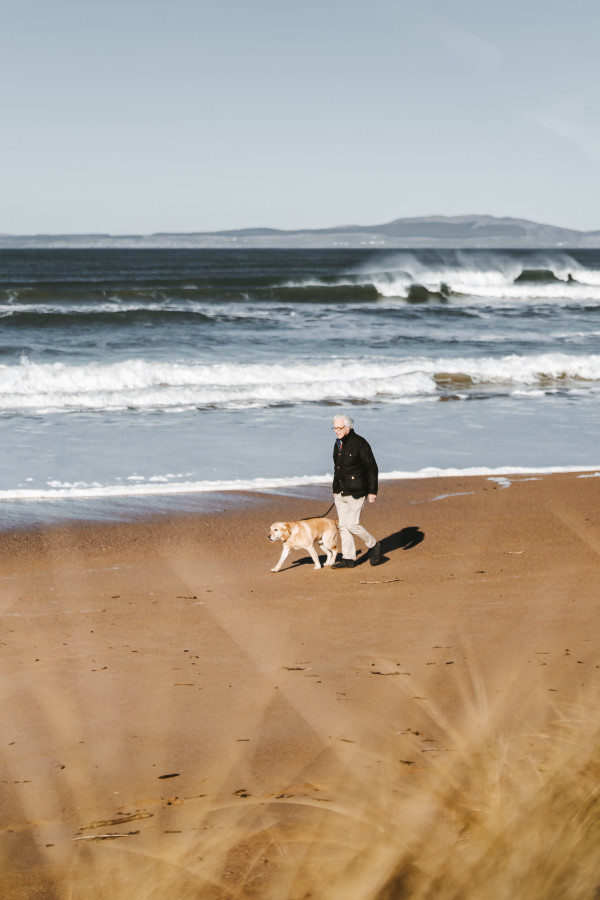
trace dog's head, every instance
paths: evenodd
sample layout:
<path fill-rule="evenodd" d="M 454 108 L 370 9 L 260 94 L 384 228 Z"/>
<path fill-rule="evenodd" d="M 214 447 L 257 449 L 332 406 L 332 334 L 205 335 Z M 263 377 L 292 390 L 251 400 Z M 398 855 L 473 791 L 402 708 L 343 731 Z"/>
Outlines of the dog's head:
<path fill-rule="evenodd" d="M 270 527 L 270 531 L 267 536 L 270 541 L 285 541 L 291 536 L 292 527 L 290 523 L 282 522 L 275 522 Z"/>

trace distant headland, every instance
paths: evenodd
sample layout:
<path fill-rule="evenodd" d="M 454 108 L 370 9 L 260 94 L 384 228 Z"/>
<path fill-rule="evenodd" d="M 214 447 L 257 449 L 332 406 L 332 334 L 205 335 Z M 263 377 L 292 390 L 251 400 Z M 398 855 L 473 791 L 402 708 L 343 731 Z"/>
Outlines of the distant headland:
<path fill-rule="evenodd" d="M 145 235 L 78 234 L 0 235 L 0 249 L 39 248 L 221 248 L 295 249 L 370 248 L 404 249 L 429 247 L 498 249 L 573 248 L 600 248 L 600 231 L 581 231 L 537 223 L 529 220 L 485 215 L 403 217 L 381 225 L 344 225 L 315 229 L 283 230 L 265 227 L 256 227 L 212 232 L 160 233 Z"/>

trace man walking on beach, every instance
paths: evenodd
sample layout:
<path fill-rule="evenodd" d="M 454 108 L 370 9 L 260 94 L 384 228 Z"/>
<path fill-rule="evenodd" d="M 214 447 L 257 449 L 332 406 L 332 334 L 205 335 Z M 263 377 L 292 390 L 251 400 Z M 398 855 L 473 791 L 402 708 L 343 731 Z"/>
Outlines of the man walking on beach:
<path fill-rule="evenodd" d="M 360 523 L 360 517 L 366 498 L 369 503 L 375 503 L 378 489 L 378 468 L 370 444 L 353 430 L 354 420 L 344 413 L 333 417 L 333 428 L 336 438 L 333 451 L 334 470 L 333 487 L 334 498 L 338 517 L 338 525 L 342 546 L 342 559 L 333 564 L 332 568 L 351 568 L 355 566 L 356 552 L 354 537 L 359 537 L 369 550 L 369 560 L 371 565 L 377 565 L 381 558 L 381 548 L 379 543 Z"/>

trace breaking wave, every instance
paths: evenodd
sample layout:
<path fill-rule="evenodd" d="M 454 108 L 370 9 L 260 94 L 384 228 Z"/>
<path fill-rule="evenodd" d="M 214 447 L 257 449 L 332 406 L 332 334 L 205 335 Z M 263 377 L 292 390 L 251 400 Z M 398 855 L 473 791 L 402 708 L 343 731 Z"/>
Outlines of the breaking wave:
<path fill-rule="evenodd" d="M 513 394 L 522 391 L 580 390 L 600 387 L 600 355 L 548 354 L 526 356 L 515 355 L 475 358 L 435 358 L 413 357 L 396 362 L 387 360 L 349 361 L 345 359 L 312 362 L 195 364 L 186 362 L 163 363 L 137 359 L 109 364 L 93 363 L 82 365 L 31 362 L 23 357 L 18 365 L 0 365 L 0 410 L 6 412 L 144 410 L 176 411 L 193 409 L 266 407 L 285 404 L 356 402 L 421 402 L 449 396 L 467 399 L 478 392 L 491 391 Z"/>
<path fill-rule="evenodd" d="M 369 254 L 364 261 L 347 265 L 342 257 L 324 274 L 310 276 L 304 271 L 296 277 L 278 277 L 274 270 L 268 274 L 259 267 L 248 269 L 243 279 L 225 269 L 210 277 L 207 272 L 195 272 L 183 279 L 174 271 L 135 277 L 129 272 L 113 281 L 60 279 L 58 273 L 53 281 L 22 281 L 0 285 L 0 316 L 9 316 L 24 312 L 46 314 L 74 314 L 132 312 L 140 310 L 170 312 L 205 312 L 213 304 L 254 302 L 268 304 L 328 303 L 332 304 L 371 303 L 381 298 L 398 299 L 413 303 L 462 301 L 466 298 L 493 303 L 537 301 L 546 302 L 600 303 L 600 268 L 595 268 L 593 257 L 565 251 L 547 250 L 524 252 L 499 251 L 437 250 L 388 251 Z"/>
<path fill-rule="evenodd" d="M 586 266 L 566 252 L 543 251 L 525 256 L 521 254 L 455 251 L 400 251 L 384 255 L 363 265 L 352 276 L 338 279 L 334 286 L 355 290 L 372 288 L 379 297 L 404 299 L 411 302 L 446 301 L 456 298 L 501 302 L 512 301 L 537 301 L 600 302 L 600 270 Z M 306 280 L 302 283 L 288 282 L 283 286 L 287 289 L 323 292 L 328 286 L 324 281 Z"/>

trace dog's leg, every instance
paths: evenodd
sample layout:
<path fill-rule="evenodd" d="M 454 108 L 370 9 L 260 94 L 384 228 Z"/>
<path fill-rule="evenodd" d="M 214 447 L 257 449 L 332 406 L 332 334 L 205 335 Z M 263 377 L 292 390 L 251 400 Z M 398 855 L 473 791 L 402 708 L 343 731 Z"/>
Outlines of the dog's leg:
<path fill-rule="evenodd" d="M 325 566 L 330 565 L 331 555 L 330 550 L 322 538 L 320 544 L 321 548 L 326 555 L 326 559 L 324 565 Z"/>
<path fill-rule="evenodd" d="M 337 553 L 337 547 L 335 543 L 331 546 L 322 541 L 322 545 L 327 557 L 324 566 L 331 566 L 335 561 Z"/>
<path fill-rule="evenodd" d="M 281 555 L 277 564 L 274 568 L 271 569 L 272 572 L 278 572 L 287 558 L 290 552 L 290 548 L 284 543 L 282 550 Z"/>
<path fill-rule="evenodd" d="M 314 567 L 315 570 L 321 569 L 321 564 L 313 543 L 309 548 L 307 548 L 315 564 Z"/>

